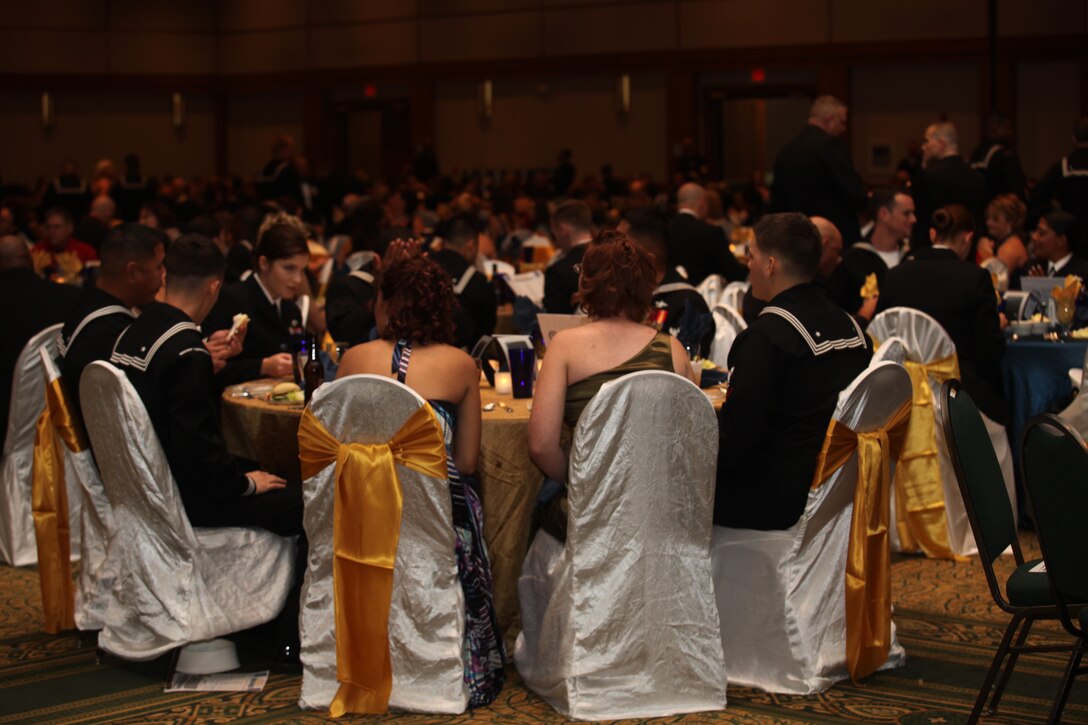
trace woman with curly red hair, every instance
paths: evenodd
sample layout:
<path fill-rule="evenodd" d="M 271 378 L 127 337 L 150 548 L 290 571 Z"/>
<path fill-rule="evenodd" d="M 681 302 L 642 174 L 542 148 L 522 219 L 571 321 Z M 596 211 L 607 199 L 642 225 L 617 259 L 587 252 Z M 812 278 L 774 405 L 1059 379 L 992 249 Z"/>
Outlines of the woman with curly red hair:
<path fill-rule="evenodd" d="M 473 480 L 480 448 L 481 412 L 478 370 L 473 358 L 453 345 L 455 300 L 450 277 L 437 263 L 402 249 L 388 256 L 396 259 L 382 271 L 374 313 L 381 338 L 349 349 L 343 358 L 336 377 L 366 373 L 395 378 L 429 401 L 445 431 L 454 530 L 457 542 L 458 571 L 466 601 L 465 654 L 465 681 L 470 691 L 470 707 L 489 705 L 501 689 L 504 678 L 505 654 L 496 621 L 492 593 L 491 569 L 483 539 L 482 507 Z"/>
<path fill-rule="evenodd" d="M 585 407 L 604 383 L 632 372 L 644 370 L 666 370 L 694 379 L 686 351 L 677 340 L 646 325 L 657 277 L 648 253 L 620 231 L 605 231 L 589 244 L 582 261 L 576 298 L 591 320 L 583 326 L 562 331 L 550 341 L 536 387 L 529 425 L 529 446 L 532 459 L 548 478 L 540 502 L 541 527 L 562 542 L 566 536 L 566 498 L 564 485 L 568 475 L 568 452 L 561 444 L 564 426 L 573 429 Z"/>

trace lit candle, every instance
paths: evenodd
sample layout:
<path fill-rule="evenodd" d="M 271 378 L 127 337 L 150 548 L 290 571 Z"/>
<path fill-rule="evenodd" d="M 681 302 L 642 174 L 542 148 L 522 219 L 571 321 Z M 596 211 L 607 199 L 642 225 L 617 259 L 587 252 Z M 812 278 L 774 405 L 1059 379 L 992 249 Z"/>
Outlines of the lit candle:
<path fill-rule="evenodd" d="M 512 381 L 510 372 L 495 372 L 495 392 L 500 395 L 508 395 L 512 394 Z"/>

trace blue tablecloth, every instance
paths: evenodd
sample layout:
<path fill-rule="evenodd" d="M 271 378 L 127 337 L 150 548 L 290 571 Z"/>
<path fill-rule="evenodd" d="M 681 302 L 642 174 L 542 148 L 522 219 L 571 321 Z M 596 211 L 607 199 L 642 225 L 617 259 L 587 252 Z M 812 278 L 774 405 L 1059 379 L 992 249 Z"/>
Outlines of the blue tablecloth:
<path fill-rule="evenodd" d="M 1010 408 L 1010 423 L 1008 431 L 1014 459 L 1018 460 L 1020 436 L 1024 426 L 1031 417 L 1047 411 L 1070 398 L 1072 390 L 1068 372 L 1070 368 L 1082 368 L 1088 341 L 1049 342 L 1036 339 L 1009 342 L 1003 362 L 1004 393 Z"/>
<path fill-rule="evenodd" d="M 1020 437 L 1027 421 L 1034 416 L 1047 411 L 1071 398 L 1072 388 L 1068 373 L 1069 368 L 1082 368 L 1088 341 L 1047 342 L 1037 338 L 1008 343 L 1002 366 L 1005 397 L 1010 409 L 1010 420 L 1007 429 L 1014 462 L 1018 505 L 1018 520 L 1023 524 L 1030 519 L 1019 465 Z"/>
<path fill-rule="evenodd" d="M 1003 363 L 1004 394 L 1010 410 L 1010 420 L 1007 429 L 1014 462 L 1020 520 L 1025 521 L 1026 503 L 1019 464 L 1020 440 L 1023 429 L 1028 420 L 1038 414 L 1050 411 L 1056 406 L 1062 405 L 1071 398 L 1072 386 L 1068 373 L 1069 369 L 1082 367 L 1088 345 L 1088 341 L 1049 342 L 1038 339 L 1027 339 L 1008 343 Z"/>

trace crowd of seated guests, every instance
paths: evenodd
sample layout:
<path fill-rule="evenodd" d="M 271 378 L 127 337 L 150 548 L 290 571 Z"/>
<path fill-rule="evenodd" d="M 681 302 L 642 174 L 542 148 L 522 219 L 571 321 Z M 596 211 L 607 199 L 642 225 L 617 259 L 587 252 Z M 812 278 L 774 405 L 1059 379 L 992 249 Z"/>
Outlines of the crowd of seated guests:
<path fill-rule="evenodd" d="M 182 405 L 158 410 L 149 367 L 131 362 L 172 321 L 203 337 L 170 358 L 199 347 L 209 352 L 189 373 L 209 408 L 224 385 L 293 373 L 298 342 L 307 333 L 348 342 L 340 375 L 365 372 L 395 377 L 434 403 L 446 424 L 452 487 L 463 486 L 465 532 L 483 531 L 471 481 L 480 444 L 478 370 L 463 350 L 496 327 L 496 293 L 480 260 L 528 261 L 524 250 L 543 243 L 556 249 L 544 273 L 544 311 L 588 314 L 589 324 L 557 334 L 547 350 L 530 423 L 531 457 L 549 481 L 542 494 L 538 520 L 548 535 L 564 538 L 565 434 L 603 383 L 630 370 L 663 369 L 692 378 L 687 349 L 667 333 L 710 314 L 693 287 L 710 275 L 749 281 L 748 330 L 738 337 L 729 360 L 734 376 L 721 419 L 717 525 L 783 529 L 796 522 L 836 395 L 865 367 L 872 350 L 863 328 L 877 310 L 900 304 L 931 311 L 955 341 L 967 387 L 996 420 L 1003 417 L 996 371 L 1004 344 L 991 276 L 977 265 L 996 258 L 1004 265 L 1012 289 L 1024 275 L 1088 275 L 1088 262 L 1080 256 L 1084 211 L 1069 188 L 1081 183 L 1088 119 L 1074 126 L 1075 150 L 1034 190 L 988 179 L 983 161 L 1013 165 L 1005 130 L 970 167 L 959 154 L 957 129 L 943 120 L 928 127 L 921 161 L 908 184 L 866 192 L 842 145 L 847 108 L 829 96 L 813 104 L 810 121 L 775 163 L 775 187 L 736 188 L 704 178 L 705 165 L 688 158 L 669 186 L 640 175 L 624 183 L 607 168 L 578 180 L 570 153 L 561 154 L 558 173 L 443 176 L 431 151 L 392 185 L 346 174 L 311 175 L 289 137 L 278 138 L 271 159 L 256 179 L 144 177 L 135 156 L 126 157 L 124 174 L 101 162 L 87 181 L 67 162 L 56 179 L 29 189 L 6 189 L 0 208 L 0 274 L 25 281 L 27 268 L 58 283 L 83 284 L 79 300 L 66 296 L 40 324 L 63 318 L 63 374 L 78 408 L 79 372 L 91 361 L 115 358 L 132 369 L 160 437 L 185 439 L 173 429 L 181 425 L 213 454 L 240 511 L 272 506 L 285 482 L 242 467 L 226 454 L 213 414 L 177 418 Z M 273 529 L 298 534 L 300 505 L 295 495 L 278 514 Z M 475 661 L 502 661 L 501 647 L 480 633 Z M 754 226 L 742 260 L 729 242 L 737 226 Z M 656 304 L 669 310 L 661 332 L 646 325 Z M 244 335 L 227 339 L 239 312 L 250 318 Z M 18 347 L 35 331 L 3 319 L 4 330 L 21 329 Z M 696 349 L 714 336 L 696 321 Z M 824 169 L 825 179 L 797 181 L 806 169 Z M 185 458 L 167 451 L 172 469 Z M 17 315 L 17 305 L 4 305 L 3 315 Z M 475 551 L 469 533 L 463 551 Z"/>

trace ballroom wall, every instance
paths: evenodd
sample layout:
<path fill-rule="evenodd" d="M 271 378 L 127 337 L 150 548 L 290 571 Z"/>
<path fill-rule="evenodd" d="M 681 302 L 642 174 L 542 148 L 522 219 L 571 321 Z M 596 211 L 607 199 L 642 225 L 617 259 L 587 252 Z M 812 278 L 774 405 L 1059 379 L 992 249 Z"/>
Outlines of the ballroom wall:
<path fill-rule="evenodd" d="M 0 69 L 5 73 L 240 74 L 453 61 L 561 57 L 587 54 L 965 38 L 983 38 L 986 34 L 986 0 L 916 0 L 910 3 L 875 3 L 870 0 L 373 0 L 155 0 L 0 0 Z M 1084 35 L 1088 0 L 998 0 L 999 36 Z"/>
<path fill-rule="evenodd" d="M 1070 61 L 1023 62 L 1017 69 L 1016 86 L 1018 112 L 1016 122 L 1018 148 L 1027 175 L 1042 175 L 1055 160 L 1067 153 L 1072 144 L 1072 122 L 1080 113 L 1077 94 L 1069 90 L 1085 84 L 1084 66 Z"/>
<path fill-rule="evenodd" d="M 618 174 L 650 173 L 657 179 L 666 176 L 666 160 L 660 140 L 665 138 L 665 95 L 663 75 L 634 75 L 631 80 L 631 112 L 625 115 L 616 110 L 616 78 L 605 76 L 527 80 L 501 80 L 494 83 L 491 120 L 481 118 L 477 84 L 468 82 L 441 83 L 436 90 L 436 144 L 445 168 L 478 169 L 553 168 L 557 154 L 560 148 L 571 148 L 579 176 L 598 171 L 602 164 L 611 163 Z"/>
<path fill-rule="evenodd" d="M 899 66 L 871 66 L 854 69 L 851 81 L 851 109 L 849 120 L 855 166 L 865 179 L 872 182 L 886 180 L 894 172 L 896 163 L 906 155 L 906 144 L 909 138 L 921 143 L 926 127 L 943 115 L 958 127 L 961 151 L 966 156 L 979 141 L 980 107 L 977 69 L 974 65 L 961 63 Z M 874 146 L 890 146 L 890 168 L 873 165 L 871 151 Z"/>
<path fill-rule="evenodd" d="M 61 163 L 67 159 L 76 160 L 83 172 L 89 174 L 99 158 L 112 158 L 118 165 L 129 152 L 139 152 L 144 170 L 155 173 L 190 176 L 205 175 L 214 170 L 215 124 L 211 96 L 204 94 L 187 95 L 187 123 L 180 132 L 171 125 L 171 98 L 169 93 L 81 92 L 72 90 L 54 93 L 55 123 L 51 130 L 42 129 L 39 94 L 28 92 L 0 92 L 0 180 L 30 183 L 40 176 L 50 178 L 58 173 Z"/>
<path fill-rule="evenodd" d="M 304 138 L 303 93 L 296 91 L 234 92 L 227 97 L 226 119 L 228 172 L 251 178 L 271 157 L 271 148 L 276 137 L 284 132 L 299 140 Z"/>
<path fill-rule="evenodd" d="M 907 138 L 919 136 L 926 123 L 944 113 L 959 124 L 968 150 L 988 106 L 987 0 L 918 0 L 909 4 L 847 0 L 159 0 L 0 0 L 0 82 L 10 100 L 0 110 L 0 173 L 5 181 L 28 181 L 70 156 L 87 166 L 100 156 L 139 150 L 150 173 L 222 170 L 250 175 L 264 162 L 272 137 L 281 130 L 294 134 L 311 160 L 327 160 L 331 151 L 328 98 L 373 84 L 379 100 L 390 86 L 411 88 L 413 138 L 432 136 L 445 166 L 493 168 L 551 165 L 559 147 L 571 147 L 581 171 L 610 160 L 620 172 L 666 173 L 677 141 L 705 127 L 704 78 L 766 69 L 768 84 L 784 70 L 812 78 L 804 92 L 832 91 L 847 98 L 852 110 L 851 146 L 866 177 L 882 177 L 885 169 L 872 167 L 870 152 L 874 143 L 888 143 L 897 158 Z M 1088 111 L 1088 0 L 998 0 L 999 72 L 997 104 L 1016 115 L 1026 168 L 1035 174 L 1064 150 L 1072 117 Z M 58 119 L 53 131 L 45 134 L 34 117 L 41 91 L 54 92 Z M 180 135 L 169 125 L 169 93 L 185 92 L 190 119 Z M 615 82 L 621 73 L 632 74 L 632 112 L 624 117 L 615 113 Z M 477 105 L 478 82 L 492 78 L 495 91 L 492 119 L 482 123 Z"/>

